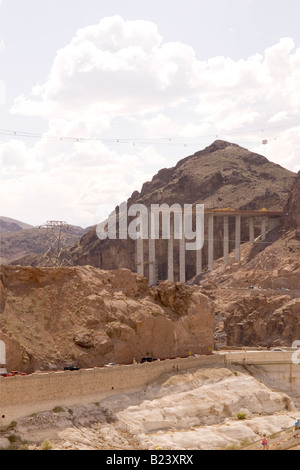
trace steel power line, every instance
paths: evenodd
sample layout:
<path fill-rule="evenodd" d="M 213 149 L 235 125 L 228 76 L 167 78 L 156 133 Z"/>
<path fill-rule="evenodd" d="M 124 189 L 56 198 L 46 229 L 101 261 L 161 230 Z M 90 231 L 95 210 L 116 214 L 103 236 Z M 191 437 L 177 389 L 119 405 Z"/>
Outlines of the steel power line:
<path fill-rule="evenodd" d="M 69 226 L 66 222 L 62 221 L 48 221 L 39 227 L 39 229 L 44 231 L 45 235 L 44 251 L 41 263 L 42 267 L 58 267 L 72 265 L 71 257 L 67 249 L 68 247 L 67 242 L 68 230 Z"/>

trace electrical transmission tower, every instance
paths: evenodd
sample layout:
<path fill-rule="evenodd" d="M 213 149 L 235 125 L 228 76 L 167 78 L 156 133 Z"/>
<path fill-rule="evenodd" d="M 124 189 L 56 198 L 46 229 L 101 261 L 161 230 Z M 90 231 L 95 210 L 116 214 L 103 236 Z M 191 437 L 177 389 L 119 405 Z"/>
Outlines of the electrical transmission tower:
<path fill-rule="evenodd" d="M 62 221 L 48 221 L 39 228 L 45 231 L 45 240 L 44 251 L 41 264 L 44 267 L 58 267 L 63 266 L 72 265 L 71 258 L 67 250 L 68 246 L 67 241 L 68 229 L 69 227 L 67 223 Z"/>

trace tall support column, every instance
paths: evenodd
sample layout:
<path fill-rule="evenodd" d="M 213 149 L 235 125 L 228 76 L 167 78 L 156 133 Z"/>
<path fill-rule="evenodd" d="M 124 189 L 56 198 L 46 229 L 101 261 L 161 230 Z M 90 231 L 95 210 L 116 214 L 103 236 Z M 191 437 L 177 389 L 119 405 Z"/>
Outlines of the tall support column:
<path fill-rule="evenodd" d="M 179 281 L 184 283 L 186 279 L 185 278 L 185 239 L 184 234 L 182 234 L 182 238 L 179 241 Z"/>
<path fill-rule="evenodd" d="M 155 265 L 155 240 L 151 238 L 151 234 L 149 237 L 149 285 L 151 286 L 155 284 L 156 282 L 155 276 L 156 272 Z"/>
<path fill-rule="evenodd" d="M 249 240 L 251 244 L 252 242 L 253 244 L 255 235 L 254 232 L 254 217 L 250 217 L 249 220 Z"/>
<path fill-rule="evenodd" d="M 186 279 L 185 268 L 186 268 L 185 263 L 185 240 L 184 229 L 183 229 L 181 234 L 181 238 L 179 240 L 179 281 L 183 283 L 185 283 Z M 182 227 L 184 227 L 184 214 L 183 210 L 181 214 L 182 220 Z"/>
<path fill-rule="evenodd" d="M 202 248 L 196 251 L 196 275 L 198 275 L 202 273 Z"/>
<path fill-rule="evenodd" d="M 149 285 L 151 286 L 155 284 L 156 282 L 156 272 L 155 253 L 155 242 L 154 233 L 152 233 L 152 229 L 154 224 L 154 219 L 152 220 L 153 215 L 152 215 L 151 211 L 149 211 L 148 218 L 148 237 L 149 243 L 148 241 L 149 259 Z"/>
<path fill-rule="evenodd" d="M 142 238 L 138 238 L 137 241 L 137 273 L 143 275 L 144 275 L 144 263 L 143 244 L 143 240 Z"/>
<path fill-rule="evenodd" d="M 236 217 L 236 221 L 235 240 L 235 257 L 236 261 L 240 262 L 240 254 L 241 236 L 241 217 L 242 216 L 238 215 Z"/>
<path fill-rule="evenodd" d="M 170 237 L 168 240 L 168 279 L 172 282 L 174 282 L 174 221 L 172 217 L 170 219 Z"/>
<path fill-rule="evenodd" d="M 224 260 L 224 264 L 226 264 L 228 263 L 229 251 L 229 216 L 224 216 L 224 233 L 223 250 Z"/>
<path fill-rule="evenodd" d="M 265 216 L 262 217 L 261 228 L 261 240 L 264 241 L 266 240 L 266 227 L 268 218 Z"/>
<path fill-rule="evenodd" d="M 214 215 L 209 213 L 208 218 L 208 270 L 211 271 L 213 270 L 214 256 Z"/>

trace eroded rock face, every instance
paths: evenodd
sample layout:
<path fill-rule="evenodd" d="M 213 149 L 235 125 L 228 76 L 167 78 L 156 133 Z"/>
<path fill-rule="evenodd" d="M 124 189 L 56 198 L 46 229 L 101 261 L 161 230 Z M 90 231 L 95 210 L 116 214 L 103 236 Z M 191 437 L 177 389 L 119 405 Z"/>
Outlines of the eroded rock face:
<path fill-rule="evenodd" d="M 296 229 L 298 238 L 300 234 L 300 171 L 298 174 L 296 181 L 295 181 L 286 205 L 284 209 L 284 230 L 292 229 Z"/>
<path fill-rule="evenodd" d="M 103 365 L 110 362 L 123 363 L 130 363 L 135 359 L 139 362 L 144 355 L 161 358 L 211 353 L 213 346 L 214 315 L 211 301 L 194 288 L 179 284 L 166 283 L 156 287 L 149 288 L 147 279 L 128 270 L 104 271 L 90 266 L 59 268 L 41 268 L 14 266 L 2 266 L 1 271 L 3 282 L 2 294 L 7 298 L 1 316 L 1 337 L 7 345 L 7 368 L 30 372 L 36 369 L 54 369 L 69 365 L 75 365 L 81 367 Z"/>
<path fill-rule="evenodd" d="M 291 346 L 293 342 L 296 338 L 300 338 L 300 299 L 288 299 L 284 296 L 270 299 L 263 296 L 260 296 L 254 299 L 250 297 L 239 302 L 235 302 L 232 306 L 232 310 L 223 324 L 227 335 L 227 344 L 230 346 L 236 345 L 259 346 Z"/>

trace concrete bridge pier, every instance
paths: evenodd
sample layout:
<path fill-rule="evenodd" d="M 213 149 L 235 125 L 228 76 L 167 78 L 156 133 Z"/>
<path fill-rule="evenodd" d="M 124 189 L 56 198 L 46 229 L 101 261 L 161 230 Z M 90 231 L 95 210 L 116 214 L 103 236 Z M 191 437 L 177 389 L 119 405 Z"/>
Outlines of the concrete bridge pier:
<path fill-rule="evenodd" d="M 268 217 L 263 216 L 261 222 L 261 240 L 264 241 L 266 240 L 267 226 Z"/>
<path fill-rule="evenodd" d="M 235 259 L 238 263 L 240 261 L 241 249 L 241 217 L 240 215 L 236 215 L 235 224 L 236 224 L 235 231 Z"/>
<path fill-rule="evenodd" d="M 229 251 L 229 216 L 224 216 L 224 232 L 223 251 L 223 258 L 224 264 L 226 264 L 228 263 Z"/>
<path fill-rule="evenodd" d="M 214 258 L 214 215 L 209 213 L 208 218 L 208 270 L 211 271 L 213 270 Z"/>
<path fill-rule="evenodd" d="M 156 283 L 156 279 L 155 254 L 155 240 L 150 237 L 149 240 L 149 284 L 150 286 L 155 284 Z"/>
<path fill-rule="evenodd" d="M 183 283 L 185 283 L 186 279 L 185 266 L 185 239 L 184 234 L 181 239 L 179 241 L 179 281 Z"/>
<path fill-rule="evenodd" d="M 196 251 L 196 275 L 198 275 L 202 273 L 202 249 Z"/>
<path fill-rule="evenodd" d="M 168 240 L 168 280 L 171 280 L 169 281 L 174 282 L 174 231 L 172 221 L 170 223 L 170 237 Z"/>
<path fill-rule="evenodd" d="M 150 236 L 148 238 L 149 261 L 149 275 L 148 279 L 149 281 L 149 285 L 151 286 L 156 284 L 156 277 L 155 246 L 155 239 L 152 233 L 152 229 L 154 228 L 154 217 L 152 220 L 152 216 L 150 212 L 149 214 L 148 219 L 148 228 Z"/>
<path fill-rule="evenodd" d="M 144 275 L 144 261 L 143 244 L 143 240 L 142 238 L 138 238 L 137 241 L 137 273 L 143 275 Z"/>
<path fill-rule="evenodd" d="M 253 243 L 255 238 L 255 230 L 254 232 L 255 222 L 254 217 L 250 217 L 249 220 L 249 239 L 250 243 Z"/>
<path fill-rule="evenodd" d="M 208 271 L 212 271 L 214 267 L 214 217 L 223 217 L 223 260 L 224 264 L 228 264 L 229 260 L 230 246 L 230 236 L 229 225 L 230 217 L 235 218 L 235 261 L 240 263 L 241 255 L 241 247 L 242 243 L 241 236 L 242 232 L 241 227 L 242 216 L 249 226 L 249 239 L 250 243 L 254 243 L 255 239 L 255 221 L 259 221 L 261 225 L 261 241 L 264 242 L 268 232 L 279 226 L 281 222 L 281 213 L 276 211 L 259 211 L 253 210 L 237 211 L 229 209 L 230 210 L 219 210 L 211 209 L 206 212 L 205 224 L 207 227 L 207 265 Z M 168 223 L 170 236 L 167 241 L 167 279 L 174 282 L 174 238 L 178 239 L 179 243 L 179 282 L 186 282 L 186 241 L 183 233 L 175 234 L 174 212 Z M 154 285 L 157 279 L 156 266 L 156 254 L 154 234 L 151 233 L 151 217 L 148 222 L 150 229 L 148 234 L 149 240 L 149 269 L 148 273 L 150 285 Z M 137 240 L 137 272 L 144 276 L 144 251 L 143 238 L 147 238 L 141 228 L 140 236 Z M 195 274 L 198 275 L 202 273 L 203 269 L 203 246 L 202 249 L 196 251 L 195 268 Z M 184 213 L 182 212 L 183 221 L 180 227 L 184 227 Z"/>

